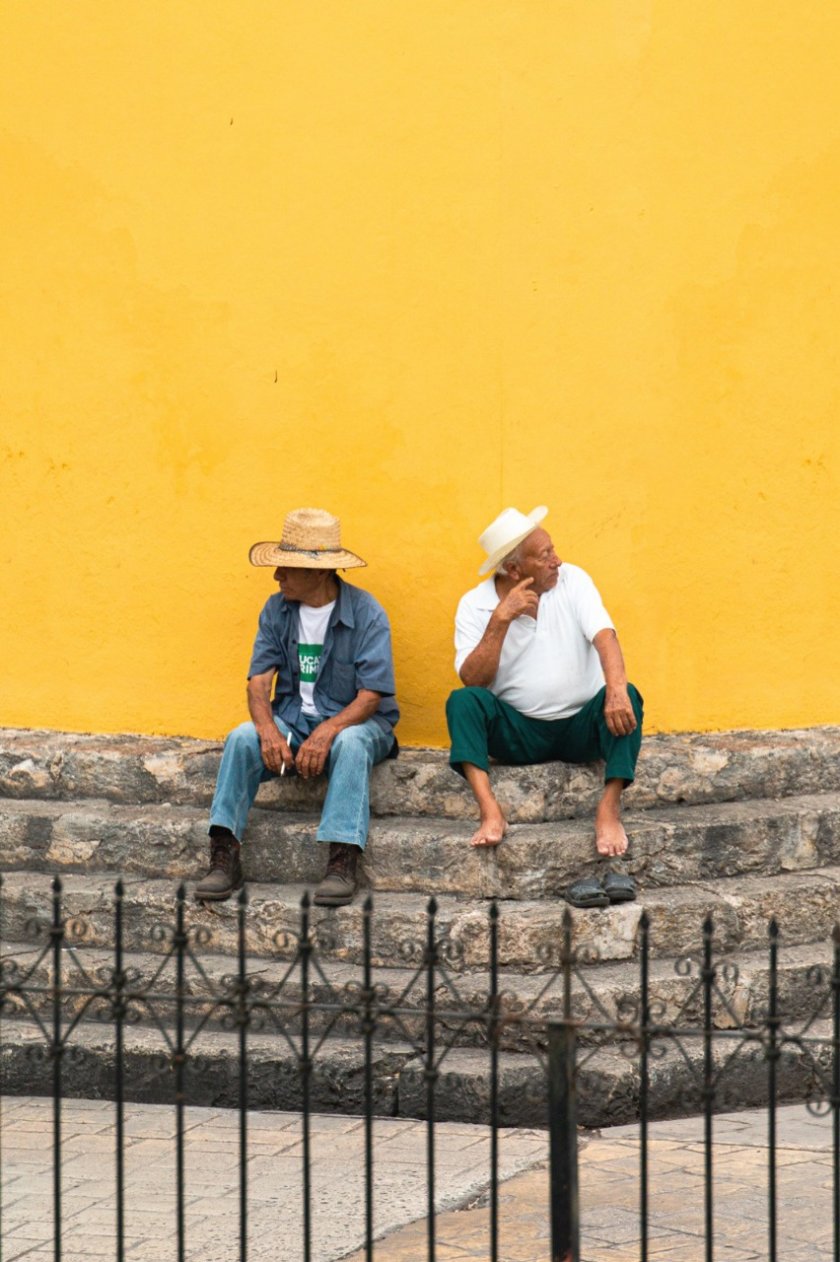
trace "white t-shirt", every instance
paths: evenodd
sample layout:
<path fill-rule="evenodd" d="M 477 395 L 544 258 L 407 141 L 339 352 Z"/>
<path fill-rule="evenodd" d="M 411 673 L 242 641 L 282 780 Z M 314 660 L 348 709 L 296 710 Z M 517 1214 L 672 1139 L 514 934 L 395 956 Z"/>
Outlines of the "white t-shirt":
<path fill-rule="evenodd" d="M 298 652 L 300 675 L 300 692 L 302 712 L 307 715 L 318 716 L 319 712 L 314 702 L 314 688 L 320 667 L 320 661 L 328 622 L 336 602 L 332 600 L 329 604 L 319 607 L 313 607 L 300 603 L 299 608 Z"/>
<path fill-rule="evenodd" d="M 540 596 L 537 619 L 522 615 L 509 625 L 503 644 L 498 671 L 488 688 L 523 715 L 548 720 L 571 717 L 598 692 L 605 682 L 599 657 L 591 641 L 600 630 L 615 628 L 590 577 L 581 568 L 565 562 L 560 567 L 556 586 Z M 461 598 L 456 615 L 456 673 L 481 639 L 499 599 L 493 575 Z"/>

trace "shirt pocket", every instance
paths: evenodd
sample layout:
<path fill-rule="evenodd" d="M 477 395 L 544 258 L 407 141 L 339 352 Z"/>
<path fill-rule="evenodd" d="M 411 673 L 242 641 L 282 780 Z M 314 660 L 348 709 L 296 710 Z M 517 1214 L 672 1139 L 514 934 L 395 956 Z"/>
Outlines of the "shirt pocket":
<path fill-rule="evenodd" d="M 324 690 L 331 699 L 344 705 L 352 701 L 357 693 L 355 664 L 351 662 L 342 662 L 333 659 L 328 665 L 322 684 Z"/>

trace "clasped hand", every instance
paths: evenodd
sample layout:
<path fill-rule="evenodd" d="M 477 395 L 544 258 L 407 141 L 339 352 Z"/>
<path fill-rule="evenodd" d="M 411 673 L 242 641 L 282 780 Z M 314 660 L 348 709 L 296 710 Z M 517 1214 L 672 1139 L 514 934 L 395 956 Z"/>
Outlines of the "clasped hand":
<path fill-rule="evenodd" d="M 326 764 L 330 749 L 337 732 L 328 721 L 324 721 L 315 728 L 301 745 L 294 760 L 298 772 L 304 779 L 314 777 L 322 773 Z"/>
<path fill-rule="evenodd" d="M 303 779 L 317 776 L 323 772 L 336 733 L 327 720 L 318 725 L 300 747 L 295 756 L 281 732 L 275 727 L 260 733 L 260 743 L 262 759 L 267 769 L 278 775 L 282 774 L 283 766 L 288 773 L 294 767 Z"/>

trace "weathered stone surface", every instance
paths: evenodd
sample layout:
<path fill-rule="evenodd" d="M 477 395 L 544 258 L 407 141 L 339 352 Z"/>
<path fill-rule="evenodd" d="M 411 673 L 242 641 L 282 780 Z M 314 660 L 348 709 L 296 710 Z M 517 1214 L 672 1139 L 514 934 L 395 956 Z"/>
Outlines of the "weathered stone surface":
<path fill-rule="evenodd" d="M 629 1123 L 639 1116 L 639 1060 L 614 1047 L 582 1055 L 578 1072 L 578 1122 L 586 1128 Z M 490 1062 L 487 1050 L 452 1048 L 441 1061 L 434 1094 L 436 1118 L 486 1124 L 490 1119 Z M 187 1105 L 236 1108 L 239 1096 L 238 1040 L 233 1033 L 203 1032 L 191 1047 L 183 1078 Z M 428 1105 L 425 1058 L 409 1045 L 384 1044 L 373 1047 L 374 1111 L 381 1116 L 426 1117 Z M 359 1115 L 364 1107 L 364 1065 L 360 1043 L 328 1038 L 313 1053 L 309 1106 L 319 1111 Z M 649 1117 L 687 1116 L 701 1109 L 702 1039 L 683 1039 L 682 1049 L 663 1043 L 663 1055 L 650 1058 Z M 251 1108 L 298 1110 L 302 1101 L 299 1057 L 284 1038 L 261 1035 L 249 1038 L 248 1099 Z M 132 1026 L 125 1031 L 124 1090 L 127 1101 L 172 1103 L 176 1087 L 171 1056 L 158 1030 Z M 114 1046 L 101 1029 L 80 1024 L 62 1061 L 62 1088 L 65 1096 L 113 1100 L 115 1089 Z M 499 1055 L 499 1120 L 502 1125 L 545 1126 L 546 1100 L 544 1059 L 504 1052 Z M 51 1094 L 53 1068 L 42 1037 L 30 1024 L 7 1018 L 0 1057 L 6 1093 Z M 716 1044 L 713 1062 L 718 1078 L 714 1111 L 763 1105 L 767 1102 L 767 1068 L 762 1059 L 751 1057 L 746 1043 L 733 1057 L 734 1044 Z M 791 1047 L 779 1063 L 777 1102 L 821 1093 L 830 1079 L 830 1031 L 824 1022 L 812 1031 L 827 1041 L 808 1053 Z"/>
<path fill-rule="evenodd" d="M 646 742 L 626 816 L 632 847 L 625 866 L 640 879 L 640 902 L 606 910 L 570 913 L 577 963 L 571 990 L 572 1014 L 585 1021 L 638 1019 L 641 911 L 650 916 L 650 998 L 652 1018 L 696 1031 L 702 1021 L 702 921 L 711 912 L 715 926 L 712 1024 L 723 1031 L 762 1023 L 768 996 L 767 920 L 774 915 L 780 927 L 779 1002 L 783 1016 L 808 1028 L 829 993 L 830 948 L 840 877 L 840 730 L 651 737 Z M 373 781 L 374 820 L 364 864 L 373 895 L 372 954 L 383 1003 L 415 988 L 424 999 L 428 895 L 436 895 L 438 1032 L 451 1043 L 436 1090 L 443 1116 L 484 1121 L 489 1100 L 484 1010 L 489 978 L 489 897 L 500 898 L 499 983 L 506 1020 L 502 1040 L 501 1118 L 532 1124 L 544 1111 L 545 1021 L 562 1012 L 563 887 L 593 866 L 591 810 L 600 791 L 600 772 L 590 767 L 494 768 L 493 777 L 513 825 L 498 851 L 473 851 L 468 845 L 474 806 L 440 751 L 404 750 L 399 760 L 376 769 Z M 7 982 L 10 950 L 21 968 L 34 966 L 45 987 L 33 1004 L 51 1004 L 47 923 L 51 913 L 50 873 L 64 871 L 63 909 L 70 916 L 64 987 L 111 967 L 115 873 L 123 873 L 126 965 L 139 979 L 157 977 L 163 994 L 174 967 L 172 940 L 176 882 L 197 879 L 207 864 L 206 814 L 221 751 L 218 742 L 7 731 L 0 733 L 0 862 L 5 872 L 0 919 Z M 270 989 L 283 981 L 287 1029 L 293 1039 L 300 1024 L 301 981 L 294 965 L 304 889 L 320 877 L 325 856 L 313 837 L 322 787 L 291 780 L 267 784 L 252 816 L 243 853 L 249 883 L 248 975 Z M 190 1022 L 204 1015 L 236 966 L 237 904 L 204 907 L 187 901 L 184 914 L 190 940 L 185 986 Z M 363 894 L 349 908 L 309 913 L 316 949 L 307 992 L 312 999 L 356 993 L 362 980 Z M 407 1015 L 376 1039 L 375 1090 L 380 1111 L 420 1113 L 425 1109 L 424 1020 Z M 631 1055 L 593 1048 L 591 1034 L 583 1034 L 582 1111 L 592 1125 L 631 1118 L 638 1105 L 638 1073 Z M 361 1046 L 356 1015 L 339 1016 L 316 1060 L 318 1108 L 358 1108 Z M 172 1020 L 171 1000 L 138 1005 L 128 1062 L 141 1099 L 171 1098 L 172 1076 L 161 1060 L 153 1019 Z M 294 1108 L 300 1098 L 296 1062 L 282 1035 L 249 1030 L 255 1049 L 253 1103 Z M 198 1077 L 207 1102 L 236 1103 L 237 1071 L 230 1036 L 218 1028 L 219 1011 L 207 1023 Z M 655 1114 L 687 1110 L 701 1042 L 689 1035 L 686 1054 L 671 1052 L 651 1067 Z M 85 1017 L 77 1039 L 89 1067 L 80 1092 L 110 1094 L 114 1068 L 108 1033 Z M 50 1069 L 24 1053 L 23 1021 L 5 1012 L 3 1051 L 10 1089 L 28 1089 Z M 730 1077 L 741 1105 L 763 1091 L 767 1069 L 749 1059 L 747 1042 Z M 801 1055 L 795 1065 L 781 1063 L 783 1094 L 814 1071 Z M 331 1018 L 311 1013 L 311 1031 L 323 1036 Z M 74 1054 L 62 1062 L 71 1082 L 81 1084 Z M 464 1003 L 477 1015 L 465 1023 L 453 1009 Z M 542 1026 L 519 1019 L 530 1010 Z"/>
<path fill-rule="evenodd" d="M 222 745 L 215 742 L 133 736 L 100 736 L 4 729 L 0 735 L 0 794 L 10 797 L 43 798 L 102 797 L 125 803 L 162 802 L 197 806 L 209 805 Z M 840 728 L 826 727 L 794 731 L 656 735 L 645 738 L 636 782 L 628 792 L 628 805 L 643 809 L 659 803 L 702 803 L 840 790 Z M 371 799 L 375 815 L 420 815 L 468 819 L 474 814 L 467 786 L 449 770 L 443 750 L 404 749 L 399 758 L 374 769 Z M 513 821 L 532 822 L 589 815 L 600 791 L 600 769 L 549 764 L 530 768 L 497 767 L 492 771 L 497 792 Z M 268 808 L 296 811 L 315 807 L 324 788 L 292 779 L 271 782 L 261 790 L 261 803 Z"/>
<path fill-rule="evenodd" d="M 564 972 L 534 974 L 502 969 L 498 979 L 503 1025 L 500 1044 L 504 1051 L 545 1051 L 544 1022 L 561 1018 L 564 1011 Z M 770 970 L 767 949 L 713 956 L 716 971 L 711 1004 L 711 1024 L 717 1029 L 760 1026 L 767 1016 Z M 638 1023 L 640 1019 L 640 960 L 573 967 L 570 980 L 571 1015 L 581 1023 Z M 832 943 L 782 946 L 777 960 L 777 1009 L 784 1021 L 804 1024 L 825 1014 L 831 997 Z M 458 974 L 437 970 L 434 987 L 438 1026 L 458 1046 L 486 1046 L 490 974 L 482 970 Z M 426 969 L 380 966 L 373 973 L 378 1010 L 377 1039 L 401 1041 L 409 1035 L 421 1046 L 425 1037 Z M 306 992 L 311 1003 L 329 1005 L 329 1011 L 310 1010 L 310 1030 L 319 1032 L 328 1024 L 333 1034 L 359 1037 L 362 1026 L 360 995 L 364 977 L 361 964 L 339 962 L 319 957 L 317 969 L 310 971 Z M 698 1028 L 705 1018 L 699 952 L 681 960 L 651 960 L 647 971 L 652 1022 Z M 208 1018 L 211 1027 L 228 1021 L 235 1001 L 236 964 L 229 957 L 193 949 L 198 965 L 188 959 L 182 982 L 187 1021 Z M 122 960 L 131 987 L 131 1017 L 142 1021 L 151 1016 L 143 992 L 152 989 L 157 1017 L 172 1020 L 175 1012 L 176 960 L 152 952 L 126 951 Z M 278 1019 L 290 1030 L 300 1029 L 303 986 L 300 962 L 290 970 L 288 961 L 254 956 L 246 960 L 246 973 L 254 998 L 278 1005 Z M 90 988 L 111 985 L 115 966 L 113 950 L 77 945 L 62 958 L 62 1009 L 68 1015 L 98 1016 L 87 1008 Z M 25 1010 L 12 989 L 21 978 L 40 990 L 27 996 L 31 1010 L 52 1010 L 52 956 L 32 942 L 4 942 L 3 953 L 8 1012 Z M 400 1008 L 399 1020 L 387 1014 L 392 1007 Z M 584 1030 L 581 1041 L 592 1041 Z"/>
<path fill-rule="evenodd" d="M 238 1104 L 240 1067 L 237 1035 L 215 1030 L 203 1031 L 191 1041 L 184 1074 L 184 1094 L 189 1105 L 235 1108 Z M 293 1049 L 283 1036 L 253 1035 L 248 1040 L 248 1096 L 250 1108 L 298 1110 L 303 1106 L 299 1041 Z M 360 1040 L 329 1039 L 313 1057 L 310 1081 L 310 1109 L 323 1112 L 360 1113 L 364 1110 L 365 1087 L 364 1048 Z M 125 1099 L 152 1104 L 174 1102 L 176 1084 L 170 1049 L 159 1030 L 144 1026 L 126 1026 L 123 1071 Z M 62 1095 L 72 1098 L 115 1098 L 115 1042 L 101 1026 L 78 1024 L 62 1059 Z M 4 1022 L 0 1059 L 5 1093 L 51 1094 L 53 1068 L 41 1033 L 30 1023 L 9 1017 Z M 373 1112 L 383 1117 L 397 1113 L 397 1085 L 400 1068 L 417 1054 L 411 1046 L 379 1043 L 372 1049 Z"/>
<path fill-rule="evenodd" d="M 724 901 L 734 909 L 738 918 L 740 943 L 749 947 L 764 945 L 768 939 L 768 921 L 775 919 L 783 941 L 828 941 L 837 923 L 840 904 L 838 881 L 840 868 L 825 868 L 807 873 L 792 873 L 779 880 L 751 877 L 731 884 L 722 882 L 721 893 Z"/>
<path fill-rule="evenodd" d="M 632 845 L 627 865 L 643 889 L 750 873 L 769 875 L 833 864 L 840 859 L 840 793 L 771 800 L 629 812 L 625 818 Z M 590 822 L 583 820 L 513 826 L 500 848 L 476 850 L 467 844 L 473 827 L 466 822 L 443 819 L 383 817 L 373 822 L 363 865 L 368 885 L 377 891 L 413 891 L 484 898 L 557 898 L 571 879 L 597 868 Z M 194 879 L 207 867 L 206 813 L 200 808 L 156 804 L 125 806 L 102 800 L 72 802 L 0 798 L 0 862 L 4 868 L 82 871 L 110 870 L 139 875 Z M 315 843 L 316 817 L 254 809 L 242 852 L 249 880 L 308 883 L 319 880 L 325 861 L 324 848 Z"/>
<path fill-rule="evenodd" d="M 488 1051 L 457 1049 L 446 1053 L 434 1089 L 434 1116 L 440 1120 L 479 1121 L 486 1124 L 490 1119 L 490 1060 Z M 501 1053 L 498 1066 L 498 1120 L 500 1125 L 510 1126 L 514 1117 L 522 1118 L 520 1125 L 538 1127 L 547 1125 L 547 1094 L 545 1084 L 545 1071 L 538 1058 L 526 1055 L 513 1056 Z M 424 1062 L 418 1058 L 402 1066 L 399 1077 L 399 1098 L 401 1113 L 423 1119 L 429 1115 L 429 1101 Z"/>
<path fill-rule="evenodd" d="M 588 1127 L 613 1126 L 638 1119 L 640 1078 L 638 1057 L 612 1047 L 593 1052 L 581 1050 L 577 1073 L 578 1124 Z M 682 1039 L 680 1047 L 667 1039 L 655 1044 L 658 1053 L 649 1058 L 648 1117 L 688 1116 L 702 1111 L 703 1045 L 700 1037 Z M 490 1111 L 490 1072 L 488 1051 L 454 1048 L 443 1058 L 434 1091 L 435 1115 L 442 1120 L 487 1122 Z M 544 1058 L 501 1054 L 499 1058 L 499 1119 L 502 1125 L 545 1126 L 547 1096 Z M 717 1078 L 714 1111 L 765 1105 L 768 1099 L 768 1074 L 763 1059 L 750 1056 L 750 1046 L 719 1041 L 713 1048 L 713 1071 Z M 830 1031 L 825 1023 L 814 1028 L 826 1041 L 822 1048 L 790 1049 L 778 1064 L 777 1101 L 806 1098 L 809 1093 L 825 1093 L 826 1072 L 830 1056 Z M 413 1116 L 427 1116 L 427 1088 L 421 1060 L 407 1061 L 399 1073 L 399 1110 Z"/>
<path fill-rule="evenodd" d="M 713 915 L 717 951 L 760 948 L 766 941 L 768 916 L 776 916 L 788 944 L 827 941 L 840 892 L 840 869 L 822 869 L 817 872 L 789 874 L 782 878 L 726 878 L 709 888 L 694 886 L 649 891 L 640 901 L 599 910 L 571 912 L 573 948 L 584 961 L 629 959 L 636 953 L 642 908 L 649 916 L 651 957 L 699 956 L 704 917 Z M 565 905 L 559 902 L 520 900 L 501 904 L 499 920 L 499 965 L 504 968 L 537 973 L 555 971 L 561 959 Z M 427 899 L 416 894 L 377 894 L 371 921 L 371 957 L 376 966 L 422 964 L 427 940 Z M 250 888 L 246 941 L 250 955 L 294 957 L 300 930 L 303 887 L 255 885 Z M 489 967 L 489 904 L 446 897 L 438 899 L 434 930 L 442 963 L 455 974 Z M 168 937 L 159 927 L 171 928 L 174 918 L 173 886 L 167 881 L 140 879 L 126 882 L 123 909 L 126 949 L 168 950 Z M 99 875 L 69 875 L 65 878 L 61 906 L 83 942 L 104 947 L 113 941 L 113 879 Z M 336 909 L 311 908 L 309 924 L 320 954 L 329 959 L 357 963 L 362 960 L 363 902 L 359 897 L 353 905 Z M 51 913 L 50 881 L 27 872 L 6 874 L 3 890 L 4 937 L 25 942 L 28 922 L 38 918 L 45 925 Z M 236 956 L 238 907 L 234 900 L 220 904 L 185 904 L 185 921 L 198 949 Z"/>
<path fill-rule="evenodd" d="M 520 902 L 505 904 L 499 922 L 499 960 L 503 966 L 538 972 L 556 967 L 562 945 L 563 904 Z M 386 894 L 377 897 L 372 921 L 371 950 L 374 966 L 422 963 L 427 939 L 426 899 L 418 895 Z M 304 887 L 251 886 L 247 922 L 247 943 L 250 954 L 290 958 L 296 953 Z M 456 972 L 488 966 L 489 905 L 445 898 L 438 900 L 436 930 L 442 962 Z M 174 917 L 173 887 L 166 881 L 127 880 L 122 908 L 126 948 L 166 950 Z M 61 905 L 76 935 L 88 945 L 106 946 L 114 940 L 113 880 L 99 875 L 66 876 Z M 634 932 L 642 909 L 635 903 L 599 912 L 573 912 L 574 942 L 592 957 L 605 950 L 610 958 L 630 958 L 634 948 Z M 363 907 L 359 899 L 353 905 L 332 910 L 313 908 L 309 917 L 319 953 L 330 959 L 359 963 L 362 957 Z M 6 937 L 25 941 L 29 923 L 39 919 L 45 926 L 50 916 L 50 882 L 27 873 L 7 874 L 3 890 L 3 919 Z M 205 906 L 189 901 L 185 909 L 185 921 L 199 948 L 235 956 L 237 943 L 237 909 L 235 901 Z"/>
<path fill-rule="evenodd" d="M 699 934 L 704 917 L 711 914 L 718 950 L 757 949 L 768 943 L 768 921 L 775 916 L 785 941 L 792 944 L 828 941 L 835 923 L 840 892 L 840 868 L 827 868 L 810 872 L 790 873 L 781 878 L 748 877 L 723 879 L 707 886 L 689 886 L 646 893 L 643 900 L 651 921 L 650 932 L 651 951 L 658 956 L 690 956 L 697 959 Z"/>

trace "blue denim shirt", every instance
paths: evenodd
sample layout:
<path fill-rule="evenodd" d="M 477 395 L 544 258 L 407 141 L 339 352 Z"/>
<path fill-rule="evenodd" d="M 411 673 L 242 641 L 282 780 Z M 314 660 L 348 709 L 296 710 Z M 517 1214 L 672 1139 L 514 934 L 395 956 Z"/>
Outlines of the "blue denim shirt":
<path fill-rule="evenodd" d="M 314 688 L 314 702 L 320 714 L 327 718 L 336 714 L 354 700 L 360 688 L 384 694 L 373 718 L 389 733 L 399 720 L 399 711 L 395 698 L 395 686 L 389 621 L 381 605 L 368 593 L 345 582 L 337 575 L 338 595 L 327 627 L 318 676 Z M 269 597 L 262 611 L 249 669 L 249 678 L 274 669 L 276 673 L 273 709 L 281 719 L 293 725 L 301 714 L 299 662 L 298 658 L 299 602 L 287 600 L 280 592 Z"/>

